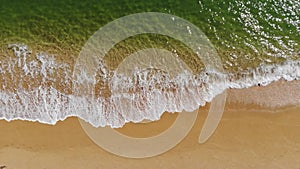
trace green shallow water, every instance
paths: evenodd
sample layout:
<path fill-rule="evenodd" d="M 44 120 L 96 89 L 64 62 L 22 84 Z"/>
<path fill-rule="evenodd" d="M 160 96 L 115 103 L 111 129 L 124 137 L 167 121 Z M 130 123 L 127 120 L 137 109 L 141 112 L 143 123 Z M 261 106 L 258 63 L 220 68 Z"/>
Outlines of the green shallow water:
<path fill-rule="evenodd" d="M 101 27 L 110 22 L 118 18 L 131 14 L 142 12 L 160 12 L 172 14 L 183 18 L 198 26 L 206 35 L 214 46 L 221 57 L 226 70 L 238 70 L 256 66 L 262 63 L 268 63 L 281 62 L 287 59 L 299 59 L 300 55 L 300 19 L 300 3 L 297 1 L 276 1 L 268 0 L 247 2 L 249 1 L 231 1 L 227 0 L 218 2 L 213 0 L 195 1 L 190 0 L 186 1 L 163 1 L 153 0 L 149 1 L 115 0 L 88 1 L 72 0 L 46 0 L 42 1 L 32 0 L 2 0 L 0 3 L 0 33 L 1 45 L 4 49 L 7 44 L 16 43 L 23 43 L 32 47 L 39 46 L 42 48 L 57 48 L 63 50 L 67 50 L 78 52 L 91 35 Z M 158 41 L 149 40 L 155 47 L 169 48 L 163 43 L 172 40 L 166 37 L 157 39 Z M 142 37 L 137 37 L 132 41 L 121 42 L 120 46 L 127 44 L 134 46 L 144 41 Z M 172 48 L 176 48 L 176 42 Z"/>
<path fill-rule="evenodd" d="M 95 126 L 103 126 L 120 127 L 129 121 L 137 122 L 144 119 L 157 120 L 163 112 L 179 112 L 183 110 L 191 111 L 208 102 L 225 90 L 232 88 L 242 89 L 254 86 L 266 85 L 281 78 L 290 81 L 300 79 L 299 69 L 300 65 L 300 0 L 229 1 L 204 0 L 198 1 L 191 0 L 185 1 L 164 1 L 100 0 L 83 1 L 75 0 L 46 0 L 42 1 L 32 0 L 0 0 L 0 82 L 0 119 L 10 120 L 20 119 L 52 124 L 71 116 L 79 117 L 89 122 Z M 211 48 L 201 44 L 204 40 L 199 40 L 196 49 L 200 46 L 205 59 L 212 61 L 202 73 L 204 67 L 201 61 L 193 51 L 182 42 L 188 39 L 191 43 L 196 31 L 191 34 L 185 24 L 177 30 L 187 33 L 181 41 L 168 36 L 154 34 L 142 34 L 130 37 L 118 43 L 112 48 L 104 48 L 118 38 L 111 36 L 104 37 L 105 43 L 97 42 L 81 50 L 88 39 L 101 27 L 121 17 L 142 12 L 158 12 L 170 14 L 186 19 L 202 30 L 218 53 L 224 65 L 219 65 L 213 52 L 206 50 Z M 153 60 L 139 60 L 145 57 L 135 58 L 126 62 L 125 58 L 147 48 L 159 48 L 166 49 L 172 52 L 177 51 L 178 57 L 173 55 L 164 60 L 164 56 L 160 55 L 158 62 L 162 68 L 152 67 Z M 105 29 L 105 33 L 101 32 L 101 36 L 107 32 L 119 35 L 125 30 L 117 24 L 111 29 Z M 196 74 L 188 74 L 181 61 L 178 65 L 174 60 L 178 61 L 179 56 Z M 272 93 L 280 95 L 298 92 L 297 86 L 288 92 L 284 93 L 273 92 L 277 88 L 272 88 Z M 169 78 L 168 72 L 164 72 L 164 68 L 180 74 L 173 79 Z M 88 52 L 92 51 L 102 52 L 103 48 L 109 50 L 104 56 Z M 144 27 L 145 22 L 130 22 L 130 25 Z M 167 18 L 166 22 L 171 25 L 180 19 Z M 293 104 L 296 97 L 288 95 L 293 101 L 288 100 L 285 105 Z M 221 66 L 229 72 L 221 72 L 217 70 Z M 145 67 L 135 72 L 136 65 Z M 265 104 L 272 108 L 273 104 L 266 100 Z M 244 102 L 244 93 L 237 100 Z M 171 29 L 160 29 L 162 25 L 158 25 L 160 30 L 175 31 Z M 270 95 L 264 94 L 267 100 Z M 126 76 L 128 72 L 133 74 Z"/>

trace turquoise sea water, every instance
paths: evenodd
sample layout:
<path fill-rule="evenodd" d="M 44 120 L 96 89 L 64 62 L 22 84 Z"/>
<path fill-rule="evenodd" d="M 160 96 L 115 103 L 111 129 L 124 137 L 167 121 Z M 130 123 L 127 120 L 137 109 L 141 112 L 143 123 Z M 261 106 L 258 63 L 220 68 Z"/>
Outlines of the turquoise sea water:
<path fill-rule="evenodd" d="M 227 1 L 204 0 L 200 1 L 124 1 L 94 0 L 90 1 L 48 0 L 43 1 L 31 0 L 1 0 L 0 5 L 0 32 L 2 87 L 0 117 L 7 120 L 18 119 L 36 120 L 47 123 L 54 123 L 58 120 L 73 115 L 81 117 L 97 126 L 102 125 L 120 126 L 129 121 L 138 121 L 144 118 L 157 119 L 165 111 L 171 111 L 192 110 L 205 103 L 224 90 L 230 88 L 243 88 L 261 84 L 265 85 L 282 78 L 286 80 L 298 80 L 300 76 L 300 4 L 299 0 Z M 220 57 L 226 73 L 214 70 L 198 69 L 204 65 L 193 59 L 196 55 L 178 40 L 166 36 L 149 34 L 132 37 L 118 43 L 108 56 L 112 60 L 105 64 L 101 60 L 96 62 L 97 68 L 97 82 L 93 82 L 98 99 L 92 100 L 73 95 L 72 89 L 74 81 L 72 77 L 73 65 L 79 52 L 88 39 L 101 27 L 121 17 L 142 12 L 159 12 L 173 15 L 184 19 L 196 25 L 208 38 Z M 133 87 L 141 84 L 139 71 L 134 76 L 138 80 L 133 82 L 127 79 L 125 88 L 121 80 L 113 78 L 114 71 L 110 67 L 117 67 L 119 62 L 133 52 L 150 47 L 157 47 L 172 51 L 178 50 L 178 56 L 199 73 L 192 77 L 188 75 L 180 78 L 171 79 L 159 71 L 146 71 L 146 86 Z M 112 83 L 120 83 L 123 91 L 130 100 L 122 101 L 124 95 L 113 96 Z M 89 79 L 82 74 L 84 84 Z M 122 107 L 126 102 L 131 108 Z M 163 103 L 154 102 L 161 98 Z M 131 115 L 134 110 L 139 115 Z M 169 94 L 174 90 L 179 93 Z M 146 99 L 149 104 L 142 104 Z M 158 104 L 167 106 L 153 106 Z M 123 114 L 119 110 L 126 110 Z"/>

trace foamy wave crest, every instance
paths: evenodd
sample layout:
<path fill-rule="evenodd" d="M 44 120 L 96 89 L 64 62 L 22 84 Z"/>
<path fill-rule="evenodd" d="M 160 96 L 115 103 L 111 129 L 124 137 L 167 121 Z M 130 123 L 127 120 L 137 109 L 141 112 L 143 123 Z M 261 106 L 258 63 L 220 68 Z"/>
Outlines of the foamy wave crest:
<path fill-rule="evenodd" d="M 96 127 L 101 126 L 121 127 L 127 122 L 139 122 L 145 119 L 154 120 L 158 120 L 164 111 L 171 112 L 192 111 L 212 100 L 217 95 L 230 88 L 235 88 L 240 89 L 260 85 L 264 86 L 272 82 L 281 79 L 289 81 L 300 79 L 300 60 L 288 60 L 280 64 L 263 64 L 256 68 L 241 72 L 235 73 L 222 73 L 217 70 L 208 68 L 200 73 L 194 74 L 185 70 L 176 75 L 171 75 L 167 72 L 153 68 L 132 71 L 130 75 L 116 72 L 108 69 L 106 65 L 100 60 L 97 62 L 98 68 L 95 76 L 100 78 L 91 79 L 86 72 L 82 72 L 74 78 L 72 75 L 72 65 L 59 61 L 53 56 L 41 53 L 35 54 L 29 52 L 26 46 L 18 45 L 9 45 L 15 56 L 3 59 L 0 64 L 2 89 L 0 92 L 0 119 L 11 120 L 19 119 L 33 121 L 38 121 L 42 123 L 53 124 L 68 117 L 73 116 L 79 117 Z M 92 93 L 81 92 L 77 95 L 75 90 L 82 89 L 72 87 L 78 85 L 90 84 L 86 87 L 91 89 Z"/>

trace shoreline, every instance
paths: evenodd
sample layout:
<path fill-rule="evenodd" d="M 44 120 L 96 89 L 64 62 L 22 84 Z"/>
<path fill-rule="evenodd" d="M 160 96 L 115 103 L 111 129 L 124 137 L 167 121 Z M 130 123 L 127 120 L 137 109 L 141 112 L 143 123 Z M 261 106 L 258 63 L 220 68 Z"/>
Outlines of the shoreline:
<path fill-rule="evenodd" d="M 266 86 L 254 86 L 249 88 L 239 89 L 229 89 L 227 97 L 227 102 L 231 103 L 226 107 L 230 109 L 232 103 L 234 108 L 251 108 L 254 110 L 260 110 L 274 112 L 300 106 L 300 94 L 299 90 L 300 86 L 300 80 L 288 81 L 283 80 L 279 80 L 271 83 Z M 242 97 L 246 95 L 248 97 Z"/>
<path fill-rule="evenodd" d="M 250 109 L 254 111 L 258 111 L 259 110 L 273 112 L 284 110 L 289 107 L 300 106 L 300 91 L 298 90 L 300 86 L 300 80 L 287 81 L 285 80 L 278 80 L 269 84 L 265 86 L 256 86 L 248 87 L 240 89 L 227 89 L 228 92 L 227 97 L 227 102 L 230 103 L 226 108 L 227 109 L 239 110 Z M 58 91 L 69 91 L 72 95 L 72 88 L 70 87 L 72 83 L 68 83 L 68 85 L 64 86 L 58 86 Z M 53 64 L 60 66 L 61 59 L 58 63 Z M 22 117 L 14 117 L 11 119 L 19 119 Z M 21 80 L 22 83 L 27 83 L 25 79 L 24 81 Z M 64 58 L 68 61 L 71 60 L 68 58 Z M 74 116 L 71 114 L 66 117 Z M 69 87 L 68 90 L 63 87 Z M 42 120 L 40 119 L 31 119 L 34 120 Z M 52 69 L 51 64 L 49 69 Z M 11 80 L 7 82 L 12 83 Z M 51 76 L 55 77 L 56 74 Z M 289 90 L 291 92 L 285 92 Z M 242 97 L 246 95 L 248 97 Z M 59 85 L 58 83 L 54 85 Z M 251 76 L 248 77 L 252 78 Z M 48 57 L 48 55 L 45 56 Z M 233 106 L 230 105 L 233 104 Z"/>
<path fill-rule="evenodd" d="M 300 80 L 290 81 L 279 80 L 270 84 L 266 86 L 254 86 L 249 88 L 237 89 L 228 89 L 227 92 L 225 111 L 251 111 L 258 112 L 278 113 L 295 109 L 300 108 L 300 91 L 298 90 L 300 86 Z M 49 122 L 43 121 L 39 118 L 32 119 L 27 117 L 23 119 L 20 117 L 12 117 L 6 118 L 7 114 L 3 113 L 4 117 L 1 117 L 0 120 L 10 121 L 23 120 L 21 121 L 37 122 L 42 124 L 46 124 L 55 125 L 60 122 L 73 117 L 77 118 L 81 117 L 81 114 L 69 114 L 58 118 L 55 122 L 53 121 Z M 199 109 L 202 110 L 208 111 L 210 103 L 211 102 L 207 102 L 204 106 L 199 106 Z M 160 118 L 153 120 L 159 120 L 163 114 L 162 112 Z M 131 123 L 130 121 L 125 123 Z M 247 97 L 243 96 L 247 95 Z M 292 92 L 285 92 L 290 91 Z"/>

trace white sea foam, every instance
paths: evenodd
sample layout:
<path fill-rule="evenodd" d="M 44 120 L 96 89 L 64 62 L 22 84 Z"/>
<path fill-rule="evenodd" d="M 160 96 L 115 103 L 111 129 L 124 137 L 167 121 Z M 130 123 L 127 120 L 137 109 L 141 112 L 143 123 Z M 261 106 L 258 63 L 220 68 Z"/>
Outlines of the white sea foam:
<path fill-rule="evenodd" d="M 2 77 L 2 89 L 0 92 L 0 119 L 11 120 L 19 119 L 33 121 L 38 121 L 42 123 L 55 124 L 58 120 L 63 120 L 71 116 L 79 117 L 90 123 L 94 126 L 103 126 L 120 127 L 130 121 L 139 122 L 145 119 L 154 120 L 158 120 L 164 111 L 173 112 L 192 111 L 212 100 L 217 95 L 230 88 L 241 89 L 259 85 L 265 86 L 272 82 L 277 81 L 281 79 L 291 81 L 300 79 L 300 60 L 288 60 L 280 64 L 263 64 L 254 69 L 236 73 L 221 73 L 216 70 L 211 69 L 207 69 L 198 74 L 193 74 L 187 71 L 185 71 L 173 77 L 163 71 L 152 68 L 140 70 L 134 70 L 130 76 L 126 74 L 120 74 L 113 76 L 115 72 L 108 69 L 104 62 L 98 61 L 98 72 L 95 72 L 95 76 L 100 78 L 91 79 L 86 72 L 82 72 L 73 79 L 71 75 L 71 66 L 66 63 L 59 63 L 53 56 L 41 53 L 35 54 L 34 59 L 28 59 L 28 56 L 34 56 L 34 53 L 29 52 L 25 46 L 17 45 L 10 45 L 14 52 L 15 56 L 0 62 L 0 69 Z M 71 80 L 74 86 L 88 84 L 92 84 L 89 89 L 93 93 L 79 92 L 81 94 L 64 92 L 65 87 L 73 88 L 68 82 Z M 33 84 L 24 87 L 13 82 Z M 297 104 L 299 102 L 286 102 L 284 106 L 290 104 Z M 65 74 L 58 74 L 59 71 Z"/>

